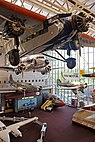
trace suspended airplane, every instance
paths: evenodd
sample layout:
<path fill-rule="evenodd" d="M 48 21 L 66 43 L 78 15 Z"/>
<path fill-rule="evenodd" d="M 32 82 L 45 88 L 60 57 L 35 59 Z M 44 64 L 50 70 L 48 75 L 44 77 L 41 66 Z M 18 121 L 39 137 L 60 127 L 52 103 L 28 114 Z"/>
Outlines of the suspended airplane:
<path fill-rule="evenodd" d="M 93 44 L 95 47 L 95 39 L 93 38 L 88 37 L 81 33 L 86 32 L 87 32 L 89 27 L 89 23 L 93 21 L 94 20 L 90 17 L 85 16 L 83 13 L 81 13 L 73 15 L 72 13 L 58 14 L 48 19 L 45 17 L 32 11 L 26 9 L 10 3 L 6 1 L 1 0 L 0 3 L 0 21 L 2 29 L 3 35 L 4 36 L 10 38 L 14 38 L 15 44 L 14 49 L 12 46 L 12 49 L 8 52 L 9 56 L 9 60 L 12 66 L 17 66 L 19 63 L 20 58 L 26 55 L 27 54 L 36 54 L 47 51 L 47 50 L 64 49 L 65 45 L 69 48 L 65 49 L 68 51 L 68 55 L 70 55 L 69 49 L 70 50 L 74 49 L 71 47 L 75 47 L 75 49 L 80 49 L 80 47 L 84 44 L 92 46 Z M 68 63 L 68 68 L 73 69 L 76 65 L 76 63 L 75 58 L 69 58 L 64 61 Z M 20 43 L 23 48 L 24 49 L 22 53 L 22 54 L 19 55 L 19 47 Z M 20 36 L 20 41 L 19 39 Z"/>
<path fill-rule="evenodd" d="M 25 82 L 18 82 L 13 80 L 12 75 L 10 75 L 9 84 L 11 84 L 7 87 L 3 86 L 5 87 L 0 87 L 0 92 L 6 93 L 9 92 L 19 92 L 24 93 L 24 97 L 25 95 L 25 93 L 35 92 L 39 94 L 42 89 L 42 86 L 38 85 L 34 85 L 31 83 L 26 82 L 28 83 Z"/>
<path fill-rule="evenodd" d="M 86 77 L 88 77 L 93 79 L 94 77 L 95 79 L 95 72 L 93 73 L 86 73 L 81 76 Z"/>
<path fill-rule="evenodd" d="M 11 133 L 16 137 L 20 136 L 21 138 L 22 136 L 22 134 L 20 130 L 19 129 L 20 127 L 32 122 L 39 120 L 38 119 L 38 117 L 34 117 L 26 120 L 21 121 L 23 122 L 19 122 L 8 126 L 4 126 L 6 125 L 0 121 L 0 140 L 6 142 L 10 142 L 11 141 L 10 138 L 9 133 Z"/>
<path fill-rule="evenodd" d="M 68 90 L 73 90 L 71 91 L 75 94 L 77 94 L 81 91 L 83 93 L 84 93 L 84 89 L 87 88 L 88 84 L 87 86 L 87 83 L 81 82 L 64 82 L 62 83 L 60 79 L 57 79 L 57 86 L 61 86 L 63 88 L 61 89 Z"/>
<path fill-rule="evenodd" d="M 84 77 L 89 77 L 87 78 L 95 79 L 95 72 L 94 71 L 95 67 L 92 67 L 88 69 L 93 69 L 93 73 L 87 73 L 83 70 L 80 70 L 80 75 Z"/>
<path fill-rule="evenodd" d="M 34 55 L 27 57 L 26 57 L 20 61 L 19 65 L 16 67 L 12 66 L 14 67 L 10 66 L 0 66 L 0 69 L 3 70 L 10 71 L 14 71 L 16 74 L 17 75 L 21 73 L 23 74 L 24 71 L 29 71 L 33 70 L 34 73 L 35 71 L 35 70 L 42 73 L 42 74 L 46 74 L 47 73 L 51 70 L 51 66 L 48 66 L 49 62 L 49 60 L 45 58 L 45 56 L 38 54 L 40 55 L 36 55 L 32 56 Z"/>
<path fill-rule="evenodd" d="M 12 75 L 10 75 L 10 80 L 9 78 L 10 82 L 10 85 L 15 87 L 16 88 L 20 91 L 23 91 L 24 93 L 27 92 L 40 92 L 42 88 L 41 86 L 34 85 L 31 83 L 21 82 L 17 82 L 13 80 Z"/>

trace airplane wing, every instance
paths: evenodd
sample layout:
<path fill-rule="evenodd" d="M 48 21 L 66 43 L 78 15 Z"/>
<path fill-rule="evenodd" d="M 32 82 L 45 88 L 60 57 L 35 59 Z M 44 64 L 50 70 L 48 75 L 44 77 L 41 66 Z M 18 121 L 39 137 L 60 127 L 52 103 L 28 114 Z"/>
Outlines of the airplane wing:
<path fill-rule="evenodd" d="M 18 127 L 19 129 L 20 127 L 25 125 L 31 122 L 38 120 L 38 117 L 34 117 L 29 119 L 13 124 L 8 126 L 7 127 L 8 132 L 13 132 L 11 133 L 17 137 L 18 136 L 23 136 L 18 134 L 22 134 L 20 133 L 22 132 L 19 133 Z M 18 131 L 18 132 L 17 133 L 17 131 Z"/>
<path fill-rule="evenodd" d="M 13 67 L 5 66 L 0 66 L 0 70 L 9 71 L 14 71 L 14 68 Z"/>
<path fill-rule="evenodd" d="M 0 88 L 0 92 L 13 92 L 23 90 L 23 88 Z"/>
<path fill-rule="evenodd" d="M 32 33 L 32 34 L 44 28 L 44 27 L 46 23 L 45 24 L 46 17 L 38 13 L 36 13 L 27 9 L 11 3 L 3 0 L 0 0 L 0 32 L 4 33 L 7 27 L 7 31 L 8 35 L 8 36 L 13 38 L 17 33 L 17 36 L 21 36 L 21 39 L 25 39 L 26 37 Z M 20 23 L 19 28 L 17 31 L 15 29 L 17 25 L 15 23 L 15 28 L 13 28 L 12 23 L 14 23 L 14 21 L 18 23 Z M 10 30 L 12 30 L 12 28 L 14 33 L 11 33 L 10 35 Z M 7 26 L 9 23 L 10 27 L 9 29 Z M 8 23 L 6 23 L 7 20 Z M 12 48 L 14 47 L 9 47 Z M 10 50 L 9 48 L 8 50 Z"/>
<path fill-rule="evenodd" d="M 11 3 L 3 0 L 0 0 L 0 21 L 1 25 L 0 26 L 3 26 L 3 22 L 6 20 L 7 20 L 12 16 L 18 17 L 21 18 L 22 21 L 25 21 L 25 24 L 28 26 L 26 27 L 31 27 L 31 29 L 34 27 L 38 27 L 38 25 L 39 25 L 46 20 L 46 17 L 38 13 L 36 13 L 27 9 L 24 8 Z M 28 31 L 29 33 L 30 28 Z"/>
<path fill-rule="evenodd" d="M 8 130 L 6 128 L 5 124 L 0 121 L 0 141 L 9 142 L 10 142 L 10 139 Z"/>
<path fill-rule="evenodd" d="M 72 87 L 65 87 L 61 86 L 61 89 L 66 90 L 72 90 L 80 88 L 78 86 Z"/>
<path fill-rule="evenodd" d="M 84 33 L 80 33 L 82 34 L 79 34 L 79 39 L 80 45 L 87 47 L 95 47 L 95 38 L 91 36 Z"/>
<path fill-rule="evenodd" d="M 22 133 L 17 129 L 20 128 L 22 126 L 34 121 L 38 120 L 38 117 L 34 117 L 29 119 L 13 124 L 6 127 L 5 124 L 0 121 L 0 140 L 6 142 L 10 142 L 10 138 L 9 133 L 11 132 L 15 137 L 19 136 L 22 137 Z"/>

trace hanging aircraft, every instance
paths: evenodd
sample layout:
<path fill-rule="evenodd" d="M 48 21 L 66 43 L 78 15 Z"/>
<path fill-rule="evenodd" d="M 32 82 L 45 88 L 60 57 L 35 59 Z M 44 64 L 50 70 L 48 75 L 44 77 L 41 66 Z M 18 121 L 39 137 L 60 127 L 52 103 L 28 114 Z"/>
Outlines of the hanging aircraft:
<path fill-rule="evenodd" d="M 42 73 L 42 74 L 46 74 L 47 73 L 51 70 L 51 66 L 48 66 L 49 62 L 49 60 L 45 58 L 45 56 L 38 54 L 40 55 L 31 55 L 33 56 L 26 57 L 22 59 L 21 60 L 18 66 L 17 67 L 11 66 L 0 66 L 0 70 L 10 71 L 14 71 L 16 74 L 17 75 L 21 73 L 23 74 L 24 71 L 27 71 L 25 72 L 33 70 L 34 73 L 35 71 L 35 70 Z"/>
<path fill-rule="evenodd" d="M 68 48 L 67 50 L 69 56 L 69 50 L 72 50 L 73 46 L 76 49 L 80 49 L 80 47 L 85 43 L 87 46 L 88 44 L 91 46 L 94 44 L 95 47 L 95 39 L 90 38 L 86 37 L 81 33 L 86 32 L 87 32 L 89 27 L 89 23 L 93 21 L 94 20 L 90 17 L 85 16 L 82 12 L 78 14 L 67 13 L 59 14 L 56 15 L 48 19 L 45 17 L 32 11 L 26 9 L 10 3 L 6 1 L 1 0 L 0 3 L 0 17 L 1 29 L 3 26 L 2 34 L 3 32 L 3 36 L 10 38 L 14 38 L 14 49 L 12 46 L 12 49 L 8 52 L 9 56 L 9 60 L 12 66 L 17 66 L 19 63 L 20 58 L 28 54 L 36 54 L 44 52 L 48 50 L 63 49 L 65 49 L 65 44 Z M 68 63 L 68 68 L 73 69 L 76 65 L 76 63 L 75 58 L 69 58 L 64 61 Z M 19 55 L 19 49 L 20 43 L 23 48 L 24 49 L 22 53 L 22 54 Z"/>
<path fill-rule="evenodd" d="M 16 72 L 9 71 L 9 72 L 2 70 L 0 72 L 0 92 L 16 92 L 16 91 L 20 93 L 20 91 L 23 96 L 22 92 L 23 94 L 25 90 L 24 91 L 22 87 L 15 88 L 17 87 L 10 86 L 10 81 L 9 77 L 10 79 L 10 74 L 12 74 L 12 76 L 15 82 L 23 82 L 33 84 L 35 86 L 42 86 L 46 87 L 48 85 L 46 80 L 48 79 L 49 74 L 45 74 L 43 75 L 39 72 L 35 70 L 35 72 L 32 71 L 32 70 L 28 72 L 24 72 L 23 77 L 22 79 L 22 74 L 19 74 L 18 76 L 14 73 Z M 38 90 L 40 90 L 39 88 L 41 87 L 38 87 Z M 34 94 L 37 92 L 33 93 Z M 2 58 L 1 59 L 2 61 Z"/>
<path fill-rule="evenodd" d="M 87 78 L 95 79 L 95 72 L 94 71 L 95 67 L 92 67 L 88 69 L 93 69 L 93 73 L 87 73 L 83 70 L 80 70 L 80 75 L 84 77 L 89 77 Z"/>
<path fill-rule="evenodd" d="M 41 86 L 34 85 L 31 83 L 21 82 L 17 82 L 13 80 L 12 75 L 10 75 L 10 80 L 9 78 L 10 82 L 10 85 L 15 87 L 16 89 L 17 87 L 19 91 L 23 91 L 24 93 L 27 92 L 40 92 L 42 88 Z"/>
<path fill-rule="evenodd" d="M 24 82 L 20 82 L 14 81 L 12 75 L 10 75 L 9 80 L 9 84 L 11 84 L 6 87 L 5 86 L 1 87 L 0 85 L 0 92 L 6 93 L 9 92 L 20 92 L 24 94 L 25 97 L 25 93 L 35 92 L 39 94 L 42 89 L 42 86 L 38 85 L 33 85 L 32 83 Z"/>
<path fill-rule="evenodd" d="M 95 72 L 93 73 L 86 73 L 81 76 L 86 77 L 88 77 L 93 79 L 94 78 L 95 80 Z"/>
<path fill-rule="evenodd" d="M 20 127 L 25 125 L 31 122 L 37 121 L 38 119 L 38 117 L 34 117 L 29 119 L 28 119 L 21 122 L 16 123 L 8 126 L 4 126 L 6 125 L 0 121 L 0 140 L 6 142 L 10 142 L 10 138 L 9 133 L 11 133 L 16 137 L 20 136 L 21 138 L 22 136 L 22 134 L 20 130 L 19 129 Z"/>
<path fill-rule="evenodd" d="M 63 88 L 61 89 L 68 90 L 73 90 L 71 91 L 75 94 L 78 94 L 80 92 L 84 93 L 84 89 L 87 88 L 88 84 L 87 86 L 87 83 L 81 82 L 64 82 L 62 83 L 60 79 L 57 79 L 57 86 L 61 86 Z"/>

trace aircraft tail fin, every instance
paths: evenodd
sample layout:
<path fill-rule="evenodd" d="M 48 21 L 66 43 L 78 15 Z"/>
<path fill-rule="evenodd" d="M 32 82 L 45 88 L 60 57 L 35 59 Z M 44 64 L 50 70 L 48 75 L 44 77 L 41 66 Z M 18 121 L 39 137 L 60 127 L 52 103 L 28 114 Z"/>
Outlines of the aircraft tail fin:
<path fill-rule="evenodd" d="M 80 76 L 84 75 L 85 73 L 85 71 L 84 70 L 80 70 Z"/>
<path fill-rule="evenodd" d="M 61 80 L 59 79 L 57 79 L 57 86 L 60 85 L 61 85 Z"/>
<path fill-rule="evenodd" d="M 11 85 L 14 81 L 12 76 L 11 73 L 9 79 Z"/>
<path fill-rule="evenodd" d="M 61 71 L 61 75 L 64 80 L 66 80 L 66 78 L 65 78 L 63 73 Z"/>

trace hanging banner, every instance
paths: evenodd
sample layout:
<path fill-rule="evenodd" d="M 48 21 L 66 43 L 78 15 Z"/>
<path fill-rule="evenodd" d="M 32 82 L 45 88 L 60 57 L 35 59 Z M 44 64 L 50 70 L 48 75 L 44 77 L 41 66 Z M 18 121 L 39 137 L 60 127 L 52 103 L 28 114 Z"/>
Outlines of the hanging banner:
<path fill-rule="evenodd" d="M 77 72 L 64 72 L 62 76 L 63 76 L 64 79 L 69 80 L 79 80 L 79 73 Z"/>

